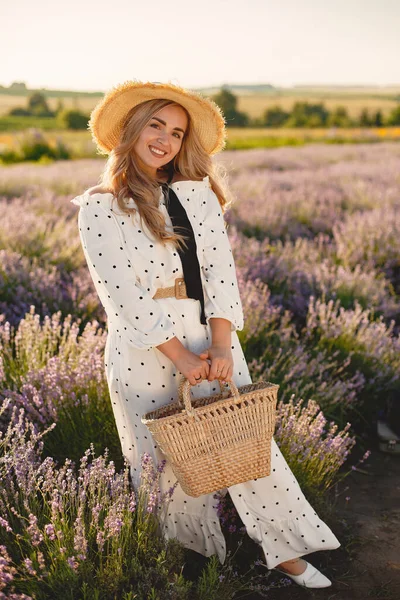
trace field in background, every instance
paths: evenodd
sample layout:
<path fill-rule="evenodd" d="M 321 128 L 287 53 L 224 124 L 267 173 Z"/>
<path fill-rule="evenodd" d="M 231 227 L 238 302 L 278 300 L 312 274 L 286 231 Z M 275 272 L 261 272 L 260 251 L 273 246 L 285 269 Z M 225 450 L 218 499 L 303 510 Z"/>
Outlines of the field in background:
<path fill-rule="evenodd" d="M 292 145 L 301 145 L 314 142 L 335 143 L 351 143 L 389 141 L 400 141 L 400 127 L 364 128 L 336 128 L 309 128 L 232 128 L 228 128 L 227 149 L 235 149 L 268 148 L 277 146 Z"/>
<path fill-rule="evenodd" d="M 342 128 L 318 129 L 295 129 L 279 128 L 275 129 L 257 128 L 228 128 L 228 133 L 226 150 L 234 150 L 256 148 L 270 148 L 282 146 L 299 146 L 313 142 L 336 143 L 350 143 L 390 141 L 400 141 L 400 127 L 346 129 Z M 89 131 L 60 130 L 44 132 L 44 136 L 51 146 L 55 147 L 59 139 L 63 142 L 71 152 L 73 158 L 92 158 L 98 156 Z M 0 153 L 5 148 L 16 148 L 24 132 L 0 132 Z"/>
<path fill-rule="evenodd" d="M 338 106 L 345 106 L 350 117 L 357 117 L 364 108 L 373 111 L 381 110 L 383 115 L 387 116 L 398 103 L 399 94 L 367 94 L 320 92 L 313 90 L 308 93 L 302 90 L 298 90 L 291 92 L 284 92 L 278 89 L 276 92 L 268 94 L 241 95 L 238 99 L 238 110 L 245 112 L 252 118 L 260 117 L 265 110 L 273 106 L 278 105 L 285 110 L 290 110 L 295 102 L 323 103 L 330 112 Z"/>
<path fill-rule="evenodd" d="M 400 102 L 400 87 L 375 88 L 315 87 L 274 88 L 267 85 L 261 86 L 228 86 L 237 98 L 237 110 L 248 115 L 252 126 L 227 129 L 227 139 L 226 150 L 242 150 L 256 148 L 271 148 L 283 146 L 299 146 L 315 142 L 330 144 L 374 143 L 384 141 L 400 141 L 400 129 L 395 119 L 396 126 L 387 126 L 387 118 Z M 57 117 L 6 116 L 12 107 L 26 107 L 29 95 L 38 91 L 44 93 L 49 108 L 53 111 L 60 108 L 61 100 L 65 109 L 76 109 L 88 115 L 101 98 L 103 93 L 78 92 L 58 90 L 23 90 L 15 92 L 0 87 L 0 152 L 2 164 L 24 161 L 35 161 L 48 162 L 52 160 L 71 158 L 72 159 L 98 157 L 96 149 L 87 130 L 58 129 L 63 126 Z M 258 127 L 263 121 L 262 115 L 269 108 L 276 105 L 290 113 L 295 103 L 300 101 L 316 104 L 322 103 L 329 112 L 340 106 L 345 108 L 350 119 L 354 119 L 354 123 L 379 124 L 386 125 L 381 127 L 355 127 L 346 129 L 341 127 L 309 128 L 300 127 L 294 128 L 282 127 L 278 128 Z M 197 90 L 210 98 L 222 88 L 207 89 Z M 374 120 L 359 120 L 363 110 L 367 110 Z M 382 119 L 375 121 L 374 115 L 379 111 Z"/>
<path fill-rule="evenodd" d="M 232 91 L 238 98 L 238 110 L 248 113 L 251 118 L 259 117 L 269 107 L 278 104 L 284 109 L 290 109 L 296 101 L 304 101 L 316 103 L 323 102 L 329 111 L 339 105 L 344 105 L 347 109 L 350 116 L 355 118 L 364 107 L 374 111 L 381 110 L 385 117 L 400 102 L 400 86 L 393 87 L 349 88 L 314 87 L 274 88 L 260 92 L 244 87 L 231 86 Z M 51 98 L 51 92 L 42 91 L 47 97 L 50 108 L 54 110 L 61 99 L 66 108 L 73 108 L 89 113 L 103 95 L 96 96 L 81 94 L 77 96 L 63 96 L 55 95 Z M 0 116 L 7 114 L 9 110 L 18 106 L 25 106 L 27 95 L 12 95 L 0 93 Z M 198 90 L 208 97 L 215 94 L 220 90 L 217 88 Z"/>

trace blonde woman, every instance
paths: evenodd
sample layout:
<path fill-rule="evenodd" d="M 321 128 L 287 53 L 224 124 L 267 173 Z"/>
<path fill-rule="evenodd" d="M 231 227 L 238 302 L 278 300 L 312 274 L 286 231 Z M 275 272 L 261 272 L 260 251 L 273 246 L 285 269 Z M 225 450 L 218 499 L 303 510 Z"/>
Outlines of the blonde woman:
<path fill-rule="evenodd" d="M 107 93 L 91 115 L 90 128 L 99 149 L 109 157 L 99 185 L 71 200 L 80 207 L 78 222 L 83 251 L 97 292 L 108 318 L 108 334 L 104 360 L 111 401 L 123 453 L 129 462 L 133 486 L 139 486 L 141 454 L 147 451 L 156 463 L 165 458 L 140 419 L 145 413 L 176 400 L 179 381 L 182 375 L 190 380 L 193 399 L 220 392 L 218 383 L 232 379 L 237 386 L 252 383 L 237 333 L 243 326 L 243 315 L 234 262 L 223 215 L 230 203 L 229 193 L 221 170 L 211 158 L 224 147 L 226 135 L 224 117 L 216 104 L 196 93 L 169 83 L 131 81 L 118 86 Z M 317 551 L 339 548 L 340 542 L 307 501 L 276 443 L 272 440 L 271 476 L 231 486 L 227 489 L 250 537 L 262 547 L 268 569 L 275 568 L 306 588 L 328 587 L 332 582 L 301 556 Z M 212 493 L 195 498 L 186 495 L 178 484 L 172 496 L 164 525 L 165 536 L 178 538 L 185 546 L 206 556 L 217 554 L 221 563 L 225 562 L 226 548 Z M 168 463 L 161 477 L 161 488 L 164 493 L 175 484 L 176 479 Z"/>

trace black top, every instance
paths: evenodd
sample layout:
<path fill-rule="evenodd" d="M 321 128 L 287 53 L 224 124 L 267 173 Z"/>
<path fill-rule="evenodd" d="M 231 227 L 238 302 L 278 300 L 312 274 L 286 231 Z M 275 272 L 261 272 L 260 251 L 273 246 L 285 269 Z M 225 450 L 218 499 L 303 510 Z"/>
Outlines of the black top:
<path fill-rule="evenodd" d="M 167 182 L 162 184 L 163 193 L 166 200 L 166 207 L 170 217 L 174 230 L 177 229 L 176 233 L 188 235 L 189 237 L 186 241 L 188 248 L 177 249 L 181 259 L 187 295 L 190 298 L 199 300 L 201 304 L 201 316 L 200 320 L 202 324 L 207 325 L 204 309 L 204 298 L 200 272 L 200 267 L 197 255 L 197 247 L 192 226 L 185 210 L 174 190 L 168 186 L 172 178 L 171 174 Z"/>

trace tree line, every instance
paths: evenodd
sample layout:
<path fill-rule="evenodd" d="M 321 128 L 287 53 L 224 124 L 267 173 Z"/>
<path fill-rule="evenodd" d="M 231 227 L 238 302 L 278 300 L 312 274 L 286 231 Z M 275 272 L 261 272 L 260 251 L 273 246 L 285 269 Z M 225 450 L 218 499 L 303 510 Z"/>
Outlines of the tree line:
<path fill-rule="evenodd" d="M 223 85 L 219 93 L 215 94 L 211 98 L 222 110 L 226 120 L 227 127 L 304 128 L 313 128 L 336 127 L 342 128 L 395 126 L 400 124 L 400 104 L 392 110 L 388 116 L 384 117 L 381 110 L 371 111 L 367 108 L 363 108 L 357 117 L 350 116 L 345 106 L 337 106 L 332 110 L 328 110 L 323 103 L 314 103 L 303 101 L 295 101 L 291 110 L 285 110 L 279 105 L 271 106 L 265 109 L 261 116 L 252 119 L 247 113 L 239 111 L 237 107 L 238 97 Z M 12 116 L 49 117 L 56 118 L 58 126 L 64 129 L 86 129 L 90 116 L 77 109 L 65 109 L 62 101 L 60 99 L 54 112 L 49 107 L 45 96 L 38 92 L 28 97 L 26 108 L 15 107 L 8 114 Z"/>
<path fill-rule="evenodd" d="M 48 118 L 55 118 L 61 129 L 86 129 L 88 124 L 89 116 L 77 109 L 66 109 L 61 99 L 58 102 L 55 111 L 51 110 L 44 95 L 38 92 L 31 95 L 27 98 L 27 107 L 16 107 L 10 110 L 8 114 L 10 116 Z"/>
<path fill-rule="evenodd" d="M 376 127 L 400 125 L 400 104 L 392 110 L 390 114 L 385 118 L 381 110 L 371 111 L 364 107 L 356 118 L 350 116 L 345 106 L 338 106 L 331 111 L 326 108 L 323 103 L 312 103 L 304 101 L 296 101 L 288 112 L 278 105 L 267 107 L 260 117 L 252 118 L 246 113 L 238 111 L 237 106 L 238 98 L 228 89 L 223 87 L 218 94 L 214 95 L 212 99 L 223 111 L 228 127 L 237 127 L 306 128 L 341 127 L 345 128 L 358 127 Z"/>

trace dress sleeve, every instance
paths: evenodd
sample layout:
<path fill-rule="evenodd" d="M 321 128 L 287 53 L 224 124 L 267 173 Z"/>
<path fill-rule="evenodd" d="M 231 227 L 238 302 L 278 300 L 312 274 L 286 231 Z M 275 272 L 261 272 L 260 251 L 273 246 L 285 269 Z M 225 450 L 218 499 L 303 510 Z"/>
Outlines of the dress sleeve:
<path fill-rule="evenodd" d="M 91 201 L 82 201 L 83 196 L 75 198 L 71 202 L 80 205 L 78 217 L 79 233 L 83 250 L 95 288 L 110 321 L 117 323 L 119 332 L 131 346 L 137 349 L 150 349 L 169 340 L 175 336 L 172 322 L 164 313 L 160 305 L 137 280 L 135 270 L 126 252 L 121 234 L 112 211 L 98 203 Z"/>
<path fill-rule="evenodd" d="M 210 318 L 215 317 L 227 319 L 231 322 L 231 331 L 242 330 L 244 323 L 243 311 L 239 291 L 235 265 L 230 242 L 226 230 L 226 224 L 218 198 L 213 190 L 209 186 L 205 193 L 205 203 L 204 232 L 205 236 L 202 271 L 204 276 L 205 316 L 208 324 Z"/>

